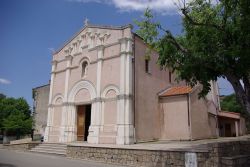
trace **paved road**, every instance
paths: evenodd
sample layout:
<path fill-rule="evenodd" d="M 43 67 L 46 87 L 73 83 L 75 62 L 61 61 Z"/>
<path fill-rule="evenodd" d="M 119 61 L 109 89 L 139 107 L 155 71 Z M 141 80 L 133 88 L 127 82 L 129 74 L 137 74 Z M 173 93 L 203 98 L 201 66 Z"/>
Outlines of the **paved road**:
<path fill-rule="evenodd" d="M 14 151 L 10 150 L 0 149 L 0 167 L 119 167 L 116 165 L 108 165 L 86 161 L 80 160 L 71 159 L 64 157 L 54 156 L 52 155 L 40 154 L 28 152 Z"/>

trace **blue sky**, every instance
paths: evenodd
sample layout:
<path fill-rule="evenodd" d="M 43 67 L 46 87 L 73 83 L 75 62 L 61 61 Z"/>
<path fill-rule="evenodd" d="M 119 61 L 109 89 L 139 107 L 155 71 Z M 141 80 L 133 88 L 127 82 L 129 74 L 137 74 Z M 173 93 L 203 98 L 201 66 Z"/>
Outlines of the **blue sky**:
<path fill-rule="evenodd" d="M 1 0 L 0 3 L 0 75 L 0 92 L 13 97 L 23 97 L 28 100 L 28 104 L 32 105 L 32 88 L 40 86 L 48 83 L 50 78 L 51 62 L 51 51 L 58 48 L 74 34 L 82 28 L 84 23 L 84 19 L 88 18 L 91 24 L 110 25 L 118 25 L 133 24 L 133 20 L 140 18 L 146 6 L 152 6 L 156 15 L 156 19 L 163 23 L 164 26 L 176 34 L 181 33 L 181 23 L 180 16 L 176 13 L 175 6 L 167 0 L 155 0 L 154 3 L 143 0 L 134 1 L 130 0 L 53 0 Z M 222 80 L 220 83 L 220 89 L 222 94 L 228 94 L 232 93 L 232 88 L 228 83 Z"/>

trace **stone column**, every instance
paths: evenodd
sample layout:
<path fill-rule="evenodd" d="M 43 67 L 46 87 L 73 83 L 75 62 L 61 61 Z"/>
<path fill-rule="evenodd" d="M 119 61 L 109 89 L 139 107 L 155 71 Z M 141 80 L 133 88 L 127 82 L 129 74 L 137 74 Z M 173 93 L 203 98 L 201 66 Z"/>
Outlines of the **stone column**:
<path fill-rule="evenodd" d="M 235 123 L 235 127 L 236 137 L 240 136 L 239 135 L 239 129 L 238 124 L 238 120 L 236 120 Z"/>
<path fill-rule="evenodd" d="M 50 86 L 49 101 L 48 111 L 47 120 L 47 125 L 45 129 L 45 132 L 44 141 L 47 142 L 49 141 L 49 135 L 53 124 L 52 120 L 53 122 L 53 110 L 52 101 L 54 80 L 55 76 L 55 72 L 57 64 L 57 61 L 55 60 L 53 61 L 52 62 L 52 66 L 51 75 Z"/>
<path fill-rule="evenodd" d="M 92 143 L 97 144 L 99 143 L 99 136 L 102 119 L 101 116 L 102 107 L 101 96 L 101 84 L 102 68 L 102 64 L 104 51 L 104 47 L 105 46 L 101 45 L 97 47 L 97 77 L 96 94 L 96 98 L 92 104 L 91 111 L 91 124 L 89 128 L 89 132 L 88 139 L 87 138 L 88 143 Z"/>
<path fill-rule="evenodd" d="M 124 38 L 120 40 L 121 45 L 120 72 L 120 95 L 118 96 L 119 102 L 119 110 L 117 116 L 117 138 L 116 143 L 119 144 L 130 144 L 134 143 L 134 132 L 133 119 L 132 98 L 132 39 L 128 38 Z"/>

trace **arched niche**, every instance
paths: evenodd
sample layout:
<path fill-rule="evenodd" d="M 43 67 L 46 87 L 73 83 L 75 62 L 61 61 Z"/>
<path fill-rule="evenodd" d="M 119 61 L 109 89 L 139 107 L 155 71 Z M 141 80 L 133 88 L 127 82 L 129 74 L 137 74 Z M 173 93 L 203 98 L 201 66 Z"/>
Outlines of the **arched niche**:
<path fill-rule="evenodd" d="M 118 103 L 116 98 L 119 94 L 119 90 L 117 86 L 113 85 L 109 85 L 103 90 L 102 95 L 103 100 L 104 98 L 103 109 L 103 129 L 104 131 L 108 131 L 114 133 L 116 133 L 116 129 L 115 129 L 117 121 Z"/>
<path fill-rule="evenodd" d="M 91 101 L 91 96 L 89 92 L 90 91 L 84 88 L 82 89 L 80 89 L 76 94 L 74 100 L 75 103 L 87 102 Z"/>
<path fill-rule="evenodd" d="M 56 105 L 64 103 L 63 102 L 63 98 L 62 94 L 59 94 L 55 95 L 52 101 L 52 104 L 56 104 Z"/>
<path fill-rule="evenodd" d="M 108 85 L 103 91 L 101 97 L 104 98 L 114 98 L 119 94 L 119 90 L 117 86 L 113 85 Z"/>

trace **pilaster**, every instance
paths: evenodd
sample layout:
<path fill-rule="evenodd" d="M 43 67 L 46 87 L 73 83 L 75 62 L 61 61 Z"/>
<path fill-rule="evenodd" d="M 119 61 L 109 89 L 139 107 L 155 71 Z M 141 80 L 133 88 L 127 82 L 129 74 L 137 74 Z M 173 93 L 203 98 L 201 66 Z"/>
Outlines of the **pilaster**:
<path fill-rule="evenodd" d="M 57 67 L 57 62 L 55 59 L 53 62 L 52 60 L 52 65 L 51 76 L 50 85 L 49 100 L 48 114 L 47 117 L 47 125 L 45 129 L 44 141 L 47 142 L 49 142 L 49 136 L 53 123 L 53 109 L 50 105 L 52 104 L 53 88 L 55 75 L 56 65 Z"/>
<path fill-rule="evenodd" d="M 68 116 L 71 111 L 70 108 L 71 110 L 70 106 L 66 105 L 65 104 L 62 107 L 62 116 L 61 121 L 60 136 L 59 140 L 60 142 L 64 142 L 68 141 L 67 133 L 69 126 L 68 121 Z M 72 62 L 73 57 L 71 55 L 67 55 L 65 58 L 67 62 L 66 63 L 66 68 L 65 81 L 64 94 L 64 102 L 66 102 L 67 102 L 68 96 L 69 83 L 70 73 L 71 72 L 70 69 Z"/>
<path fill-rule="evenodd" d="M 97 118 L 99 114 L 101 109 L 99 108 L 100 106 L 97 102 L 93 102 L 91 108 L 91 124 L 89 128 L 89 134 L 87 138 L 87 142 L 93 144 L 98 144 L 99 142 L 100 125 L 100 123 L 98 123 Z"/>
<path fill-rule="evenodd" d="M 49 104 L 53 103 L 52 102 L 53 89 L 55 74 L 56 67 L 57 65 L 57 61 L 55 60 L 53 61 L 52 62 L 52 67 L 51 74 L 50 87 L 49 100 Z"/>
<path fill-rule="evenodd" d="M 64 132 L 66 134 L 66 138 L 65 142 L 67 142 L 76 141 L 77 137 L 77 133 L 76 120 L 77 119 L 76 116 L 76 106 L 73 104 L 69 104 L 68 102 L 67 107 L 67 118 L 68 122 L 67 123 L 67 127 Z"/>
<path fill-rule="evenodd" d="M 130 144 L 134 143 L 134 132 L 133 119 L 132 98 L 132 39 L 130 38 L 124 38 L 120 40 L 121 46 L 120 56 L 121 54 L 120 62 L 120 96 L 125 98 L 120 98 L 119 101 L 119 110 L 117 116 L 117 138 L 116 143 L 119 144 Z"/>
<path fill-rule="evenodd" d="M 69 56 L 65 56 L 67 57 L 65 58 L 67 62 L 66 70 L 65 79 L 64 96 L 64 100 L 67 100 L 68 94 L 68 89 L 70 74 L 70 69 L 73 57 L 71 55 L 67 55 Z"/>
<path fill-rule="evenodd" d="M 52 123 L 53 119 L 53 110 L 52 112 L 53 109 L 50 105 L 48 108 L 47 123 L 47 125 L 45 129 L 44 141 L 47 142 L 49 142 L 49 134 L 51 130 L 53 123 L 52 125 L 53 121 Z"/>
<path fill-rule="evenodd" d="M 97 77 L 96 94 L 96 98 L 92 104 L 91 113 L 91 124 L 89 128 L 89 132 L 88 139 L 87 138 L 88 143 L 98 144 L 99 143 L 99 139 L 100 129 L 102 122 L 102 115 L 101 117 L 102 109 L 102 103 L 100 99 L 101 99 L 101 86 L 102 68 L 102 64 L 104 51 L 104 47 L 103 45 L 99 45 L 97 48 Z"/>

